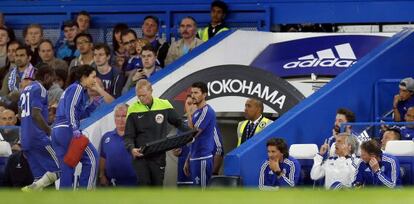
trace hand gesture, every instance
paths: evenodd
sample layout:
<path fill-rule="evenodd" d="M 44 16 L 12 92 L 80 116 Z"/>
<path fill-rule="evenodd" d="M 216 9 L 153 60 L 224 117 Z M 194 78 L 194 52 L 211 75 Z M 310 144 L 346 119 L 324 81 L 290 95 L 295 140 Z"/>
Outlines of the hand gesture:
<path fill-rule="evenodd" d="M 324 144 L 320 147 L 319 154 L 323 156 L 324 155 L 325 155 L 329 148 L 329 147 L 327 139 L 325 139 Z"/>
<path fill-rule="evenodd" d="M 401 100 L 401 98 L 399 94 L 398 94 L 394 96 L 393 105 L 393 107 L 397 107 L 398 104 Z"/>
<path fill-rule="evenodd" d="M 178 157 L 178 155 L 179 157 L 182 151 L 182 149 L 180 148 L 176 148 L 172 150 L 173 155 Z"/>
<path fill-rule="evenodd" d="M 132 81 L 134 82 L 138 81 L 138 80 L 146 77 L 145 73 L 144 73 L 143 69 L 139 68 L 141 69 L 137 69 L 133 75 L 132 77 Z"/>
<path fill-rule="evenodd" d="M 369 164 L 371 168 L 374 173 L 378 171 L 379 170 L 380 170 L 379 164 L 376 158 L 374 157 L 373 156 L 369 162 Z"/>
<path fill-rule="evenodd" d="M 275 158 L 270 158 L 269 161 L 269 168 L 274 172 L 280 171 L 279 162 L 279 160 Z"/>
<path fill-rule="evenodd" d="M 131 151 L 131 153 L 134 158 L 138 158 L 143 156 L 143 154 L 141 152 L 141 148 L 133 148 Z"/>

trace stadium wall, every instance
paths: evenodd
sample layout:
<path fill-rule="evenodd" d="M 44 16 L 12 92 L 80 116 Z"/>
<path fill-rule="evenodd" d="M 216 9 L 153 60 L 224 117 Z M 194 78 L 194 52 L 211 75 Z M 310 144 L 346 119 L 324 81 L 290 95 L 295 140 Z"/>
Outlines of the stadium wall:
<path fill-rule="evenodd" d="M 410 29 L 400 32 L 370 53 L 349 69 L 343 72 L 317 92 L 304 100 L 285 114 L 263 131 L 227 155 L 225 159 L 225 175 L 234 175 L 243 177 L 244 185 L 251 186 L 256 186 L 258 183 L 259 171 L 262 163 L 266 158 L 266 140 L 272 137 L 280 137 L 285 138 L 288 144 L 301 143 L 315 143 L 320 145 L 324 139 L 331 136 L 331 131 L 335 117 L 336 109 L 340 107 L 346 107 L 354 111 L 356 114 L 357 121 L 370 121 L 374 120 L 374 109 L 373 105 L 374 97 L 374 85 L 379 79 L 386 78 L 402 78 L 413 74 L 412 68 L 414 65 L 411 54 L 414 49 L 414 31 Z M 385 98 L 382 100 L 392 100 L 392 98 Z"/>

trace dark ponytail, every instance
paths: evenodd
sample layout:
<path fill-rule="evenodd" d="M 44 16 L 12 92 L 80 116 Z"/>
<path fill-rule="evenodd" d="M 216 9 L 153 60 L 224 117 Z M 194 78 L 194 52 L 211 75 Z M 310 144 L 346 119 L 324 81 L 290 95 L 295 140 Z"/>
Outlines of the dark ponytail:
<path fill-rule="evenodd" d="M 76 66 L 71 68 L 70 73 L 67 82 L 67 86 L 68 86 L 77 81 L 81 82 L 80 81 L 83 76 L 88 77 L 94 70 L 95 72 L 95 68 L 89 65 L 82 65 L 80 66 Z"/>

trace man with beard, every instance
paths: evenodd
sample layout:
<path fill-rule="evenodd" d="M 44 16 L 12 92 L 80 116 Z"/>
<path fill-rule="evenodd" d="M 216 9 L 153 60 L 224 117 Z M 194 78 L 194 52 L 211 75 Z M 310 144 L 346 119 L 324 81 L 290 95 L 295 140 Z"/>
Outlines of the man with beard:
<path fill-rule="evenodd" d="M 215 143 L 214 138 L 216 123 L 216 114 L 212 107 L 206 103 L 206 99 L 208 91 L 206 83 L 202 82 L 194 82 L 191 87 L 191 95 L 193 102 L 197 107 L 195 111 L 190 109 L 192 106 L 187 106 L 186 114 L 187 113 L 188 126 L 193 129 L 198 131 L 192 144 L 191 143 L 190 154 L 184 166 L 184 171 L 187 176 L 191 175 L 193 185 L 200 186 L 205 189 L 212 175 L 213 167 L 213 152 Z"/>
<path fill-rule="evenodd" d="M 332 130 L 332 136 L 327 139 L 327 142 L 329 146 L 330 151 L 327 153 L 333 152 L 334 145 L 337 138 L 337 136 L 340 132 L 340 127 L 342 123 L 356 122 L 355 121 L 355 114 L 351 111 L 345 108 L 339 108 L 336 113 L 336 119 L 335 117 L 334 127 Z M 351 126 L 347 126 L 345 130 L 346 132 L 351 133 Z M 335 155 L 331 155 L 329 156 L 333 156 Z"/>
<path fill-rule="evenodd" d="M 189 16 L 188 17 L 184 17 L 181 21 L 179 29 L 182 39 L 172 43 L 168 51 L 167 58 L 166 56 L 165 64 L 168 65 L 178 59 L 182 56 L 190 52 L 196 47 L 202 44 L 204 42 L 196 37 L 197 29 L 197 24 L 194 18 L 193 18 Z"/>
<path fill-rule="evenodd" d="M 35 180 L 31 185 L 22 188 L 23 191 L 41 190 L 41 189 L 54 183 L 59 177 L 58 173 L 59 169 L 58 163 L 55 151 L 51 148 L 51 141 L 49 137 L 51 130 L 47 122 L 48 113 L 47 90 L 53 83 L 54 71 L 47 65 L 38 70 L 34 69 L 24 73 L 23 80 L 36 80 L 30 82 L 23 90 L 20 95 L 19 107 L 19 111 L 21 119 L 21 144 L 23 152 L 27 159 Z"/>

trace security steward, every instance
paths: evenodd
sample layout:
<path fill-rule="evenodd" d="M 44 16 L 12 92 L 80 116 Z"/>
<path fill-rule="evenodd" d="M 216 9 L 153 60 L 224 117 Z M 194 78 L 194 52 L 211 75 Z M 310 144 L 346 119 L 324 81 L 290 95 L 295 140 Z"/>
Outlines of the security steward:
<path fill-rule="evenodd" d="M 128 113 L 125 134 L 125 146 L 131 153 L 133 157 L 133 164 L 138 180 L 139 185 L 144 186 L 162 186 L 163 184 L 166 162 L 166 156 L 165 152 L 143 157 L 140 147 L 144 146 L 146 143 L 161 139 L 166 137 L 168 133 L 167 130 L 168 123 L 182 131 L 186 131 L 189 129 L 184 126 L 181 117 L 178 115 L 169 101 L 158 98 L 152 96 L 152 86 L 150 82 L 144 79 L 137 81 L 136 88 L 136 93 L 138 101 L 133 103 L 128 109 Z"/>
<path fill-rule="evenodd" d="M 264 107 L 262 102 L 258 100 L 253 98 L 250 98 L 246 100 L 245 106 L 244 113 L 246 120 L 240 122 L 239 121 L 237 130 L 238 140 L 237 146 L 239 146 L 254 135 L 261 131 L 266 127 L 273 122 L 273 121 L 267 118 L 262 115 Z"/>
<path fill-rule="evenodd" d="M 199 30 L 197 35 L 201 40 L 206 41 L 210 39 L 217 34 L 221 32 L 229 30 L 229 28 L 224 24 L 224 20 L 226 16 L 228 9 L 227 4 L 222 1 L 218 0 L 212 2 L 211 6 L 210 17 L 211 15 L 211 20 L 210 24 L 206 27 L 202 29 Z"/>

